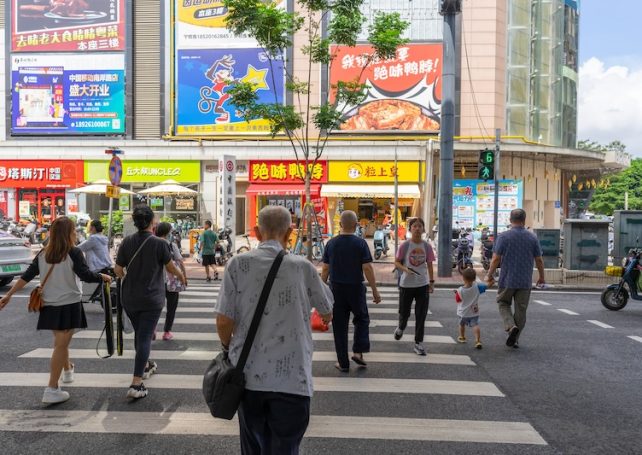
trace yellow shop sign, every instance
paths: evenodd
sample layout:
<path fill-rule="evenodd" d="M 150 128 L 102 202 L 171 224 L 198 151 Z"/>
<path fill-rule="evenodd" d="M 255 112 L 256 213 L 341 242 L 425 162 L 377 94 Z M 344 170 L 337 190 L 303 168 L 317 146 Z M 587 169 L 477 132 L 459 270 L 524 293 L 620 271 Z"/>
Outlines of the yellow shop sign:
<path fill-rule="evenodd" d="M 413 183 L 417 183 L 423 180 L 421 170 L 425 169 L 423 162 L 415 161 L 398 161 L 396 167 L 394 161 L 330 161 L 328 164 L 328 178 L 329 182 L 392 183 L 395 179 L 395 174 L 397 174 L 399 182 Z"/>
<path fill-rule="evenodd" d="M 200 182 L 201 178 L 200 162 L 183 160 L 175 161 L 144 160 L 127 160 L 125 156 L 122 160 L 123 171 L 121 183 L 140 183 L 147 182 L 158 183 L 170 179 L 175 180 L 181 183 L 189 183 Z M 108 161 L 85 161 L 85 182 L 91 182 L 102 179 L 108 179 Z"/>

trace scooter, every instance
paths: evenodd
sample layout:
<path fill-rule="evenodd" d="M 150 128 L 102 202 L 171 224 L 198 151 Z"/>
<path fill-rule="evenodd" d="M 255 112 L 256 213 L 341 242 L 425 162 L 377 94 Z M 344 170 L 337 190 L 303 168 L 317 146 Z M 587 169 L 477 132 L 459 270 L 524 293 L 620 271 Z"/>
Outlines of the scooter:
<path fill-rule="evenodd" d="M 642 268 L 641 260 L 642 256 L 642 249 L 635 248 L 630 250 L 629 254 L 624 263 L 624 267 L 618 266 L 609 266 L 605 268 L 605 273 L 610 276 L 620 276 L 619 283 L 610 285 L 602 292 L 601 301 L 604 307 L 612 311 L 617 311 L 622 309 L 627 305 L 629 297 L 638 301 L 642 300 L 642 292 L 638 288 L 638 281 Z"/>
<path fill-rule="evenodd" d="M 377 260 L 381 258 L 382 254 L 387 256 L 389 249 L 387 239 L 389 235 L 390 231 L 382 226 L 378 226 L 377 230 L 374 233 L 373 241 L 374 247 L 374 255 Z"/>

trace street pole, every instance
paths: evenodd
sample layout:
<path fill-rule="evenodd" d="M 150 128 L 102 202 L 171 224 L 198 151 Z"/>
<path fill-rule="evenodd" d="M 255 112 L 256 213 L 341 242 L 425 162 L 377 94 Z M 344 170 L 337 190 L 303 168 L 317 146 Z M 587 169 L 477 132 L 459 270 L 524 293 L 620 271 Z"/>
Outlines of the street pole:
<path fill-rule="evenodd" d="M 493 219 L 494 227 L 493 231 L 494 237 L 492 238 L 496 239 L 498 232 L 498 210 L 499 188 L 499 175 L 501 166 L 500 165 L 500 152 L 501 130 L 496 128 L 495 146 L 494 169 L 494 200 Z"/>
<path fill-rule="evenodd" d="M 398 215 L 399 211 L 398 206 L 398 170 L 397 143 L 395 143 L 394 158 L 395 162 L 394 187 L 394 212 L 395 236 L 395 242 L 394 246 L 395 258 L 398 250 L 398 244 L 399 222 Z"/>
<path fill-rule="evenodd" d="M 455 126 L 456 68 L 455 31 L 456 15 L 461 12 L 461 0 L 441 0 L 440 7 L 440 13 L 444 18 L 443 46 L 442 87 L 441 125 L 440 142 L 440 169 L 439 216 L 438 277 L 452 277 L 451 255 L 452 241 L 452 213 L 454 162 L 454 132 Z"/>
<path fill-rule="evenodd" d="M 431 207 L 432 195 L 432 178 L 433 172 L 432 168 L 433 156 L 433 140 L 430 139 L 426 148 L 425 162 L 425 166 L 423 178 L 424 178 L 423 201 L 423 218 L 426 224 L 427 231 L 430 236 L 432 233 L 432 227 L 434 223 L 433 216 L 433 211 Z"/>

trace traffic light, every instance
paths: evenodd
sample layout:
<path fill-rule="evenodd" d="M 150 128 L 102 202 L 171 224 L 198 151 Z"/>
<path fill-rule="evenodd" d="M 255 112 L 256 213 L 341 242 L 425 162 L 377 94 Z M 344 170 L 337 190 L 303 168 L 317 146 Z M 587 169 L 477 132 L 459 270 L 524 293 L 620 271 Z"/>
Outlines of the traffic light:
<path fill-rule="evenodd" d="M 494 180 L 495 156 L 494 151 L 486 149 L 480 152 L 479 164 L 478 171 L 478 178 L 485 181 Z"/>

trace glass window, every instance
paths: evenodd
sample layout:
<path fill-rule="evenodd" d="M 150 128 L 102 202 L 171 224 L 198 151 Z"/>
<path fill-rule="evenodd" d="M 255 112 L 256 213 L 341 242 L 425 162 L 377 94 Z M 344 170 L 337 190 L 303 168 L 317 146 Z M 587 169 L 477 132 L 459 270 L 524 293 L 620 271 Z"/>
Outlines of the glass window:
<path fill-rule="evenodd" d="M 358 40 L 365 41 L 367 38 L 369 25 L 373 22 L 376 13 L 381 12 L 386 13 L 395 12 L 399 12 L 402 19 L 408 21 L 410 24 L 404 36 L 412 41 L 421 40 L 443 40 L 443 18 L 439 13 L 439 0 L 416 0 L 408 1 L 386 0 L 364 0 L 362 7 L 362 12 L 366 17 L 362 32 L 359 36 Z"/>

